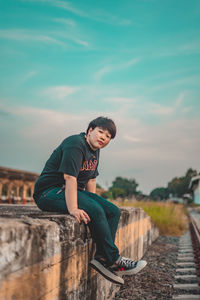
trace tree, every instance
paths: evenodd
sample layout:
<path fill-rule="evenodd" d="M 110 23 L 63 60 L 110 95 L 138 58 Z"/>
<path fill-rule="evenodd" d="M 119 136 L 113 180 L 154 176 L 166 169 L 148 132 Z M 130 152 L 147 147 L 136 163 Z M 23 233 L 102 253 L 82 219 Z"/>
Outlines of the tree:
<path fill-rule="evenodd" d="M 102 188 L 97 182 L 96 187 L 101 189 L 102 189 Z"/>
<path fill-rule="evenodd" d="M 108 190 L 110 191 L 105 191 L 101 193 L 101 197 L 105 198 L 106 199 L 113 199 L 112 191 Z"/>
<path fill-rule="evenodd" d="M 138 186 L 138 183 L 134 180 L 136 179 L 129 179 L 121 177 L 116 177 L 112 184 L 111 190 L 113 190 L 115 188 L 121 189 L 122 190 L 124 195 L 123 197 L 129 197 L 134 196 L 132 195 L 139 193 L 136 190 Z"/>
<path fill-rule="evenodd" d="M 169 194 L 173 194 L 175 196 L 180 196 L 181 192 L 181 179 L 177 177 L 173 178 L 168 184 L 168 188 Z"/>
<path fill-rule="evenodd" d="M 160 200 L 167 199 L 169 195 L 168 189 L 163 187 L 158 187 L 160 188 L 155 188 L 155 189 L 151 191 L 150 196 L 152 198 L 155 200 Z"/>
<path fill-rule="evenodd" d="M 193 168 L 189 168 L 186 172 L 185 176 L 181 177 L 176 177 L 171 180 L 168 184 L 168 192 L 174 195 L 174 196 L 181 197 L 186 193 L 188 192 L 188 189 L 190 181 L 192 177 L 197 175 L 197 171 L 192 169 Z"/>
<path fill-rule="evenodd" d="M 119 198 L 117 197 L 123 198 L 127 195 L 126 194 L 125 190 L 120 188 L 114 187 L 110 189 L 111 194 L 112 192 L 113 199 Z"/>

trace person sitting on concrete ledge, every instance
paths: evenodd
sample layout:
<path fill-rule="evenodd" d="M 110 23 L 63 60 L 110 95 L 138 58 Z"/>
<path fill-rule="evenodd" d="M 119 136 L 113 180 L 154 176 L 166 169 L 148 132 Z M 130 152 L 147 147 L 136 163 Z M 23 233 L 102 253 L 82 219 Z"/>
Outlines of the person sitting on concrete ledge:
<path fill-rule="evenodd" d="M 146 261 L 142 260 L 136 261 L 120 256 L 119 251 L 114 242 L 120 216 L 120 209 L 109 201 L 96 194 L 96 178 L 98 175 L 99 151 L 109 144 L 110 140 L 114 138 L 116 134 L 116 127 L 114 122 L 110 119 L 106 117 L 98 117 L 90 122 L 86 132 L 67 137 L 53 152 L 47 161 L 41 174 L 36 182 L 33 197 L 38 207 L 43 211 L 58 212 L 69 214 L 75 217 L 79 223 L 83 221 L 89 227 L 92 238 L 96 244 L 96 252 L 90 264 L 95 269 L 107 279 L 117 284 L 123 284 L 124 282 L 122 275 L 131 275 L 137 273 L 147 265 Z"/>

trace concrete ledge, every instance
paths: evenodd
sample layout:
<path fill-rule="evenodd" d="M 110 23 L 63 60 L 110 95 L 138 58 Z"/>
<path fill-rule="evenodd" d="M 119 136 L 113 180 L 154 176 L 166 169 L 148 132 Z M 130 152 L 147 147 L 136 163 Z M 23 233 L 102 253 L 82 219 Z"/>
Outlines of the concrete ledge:
<path fill-rule="evenodd" d="M 68 215 L 42 212 L 35 206 L 7 205 L 1 205 L 0 208 L 0 276 L 0 299 L 7 300 L 28 300 L 37 299 L 54 300 L 58 299 L 79 300 L 112 299 L 118 287 L 106 280 L 89 267 L 88 264 L 92 257 L 94 250 L 94 245 L 91 240 L 89 232 L 82 223 L 81 225 L 72 217 Z M 148 247 L 159 235 L 158 230 L 151 221 L 149 216 L 139 208 L 122 208 L 119 226 L 116 237 L 116 243 L 123 255 L 131 257 L 134 259 L 140 259 Z"/>

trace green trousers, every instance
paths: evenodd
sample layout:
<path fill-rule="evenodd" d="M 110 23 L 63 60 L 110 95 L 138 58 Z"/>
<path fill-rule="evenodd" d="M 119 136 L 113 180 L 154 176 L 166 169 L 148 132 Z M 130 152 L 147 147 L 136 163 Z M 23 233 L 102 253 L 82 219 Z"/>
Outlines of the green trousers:
<path fill-rule="evenodd" d="M 89 216 L 91 220 L 87 225 L 90 230 L 92 238 L 96 244 L 96 252 L 95 257 L 102 257 L 106 259 L 108 265 L 112 265 L 119 257 L 119 253 L 118 249 L 114 243 L 115 239 L 115 235 L 120 217 L 120 212 L 119 208 L 110 202 L 101 197 L 96 194 L 86 191 L 78 191 L 78 208 L 86 211 Z M 40 198 L 36 200 L 36 203 L 39 208 L 44 211 L 65 213 L 69 213 L 67 209 L 65 198 L 65 189 L 58 187 L 44 191 Z"/>

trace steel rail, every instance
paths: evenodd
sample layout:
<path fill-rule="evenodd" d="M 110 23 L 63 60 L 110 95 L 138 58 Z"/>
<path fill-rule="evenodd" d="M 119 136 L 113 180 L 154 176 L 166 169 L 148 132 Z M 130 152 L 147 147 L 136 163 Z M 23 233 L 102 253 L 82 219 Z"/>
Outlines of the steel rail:
<path fill-rule="evenodd" d="M 197 272 L 197 275 L 200 276 L 200 225 L 198 225 L 196 220 L 195 219 L 194 215 L 190 212 L 189 211 L 190 226 L 190 230 L 192 242 L 194 255 Z M 198 281 L 199 285 L 200 285 L 200 280 L 199 283 Z"/>

